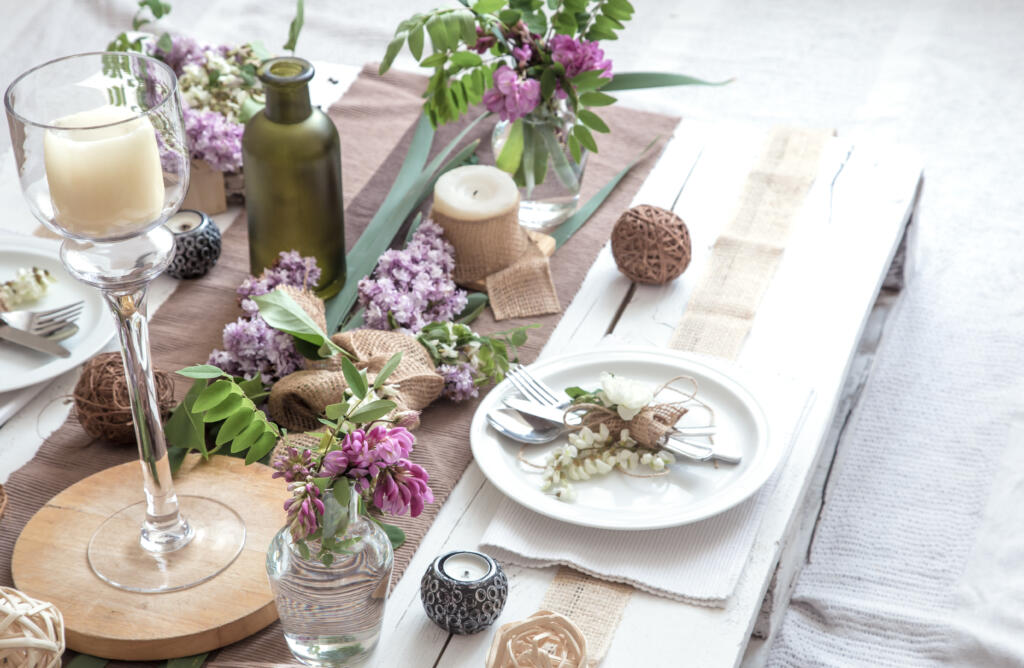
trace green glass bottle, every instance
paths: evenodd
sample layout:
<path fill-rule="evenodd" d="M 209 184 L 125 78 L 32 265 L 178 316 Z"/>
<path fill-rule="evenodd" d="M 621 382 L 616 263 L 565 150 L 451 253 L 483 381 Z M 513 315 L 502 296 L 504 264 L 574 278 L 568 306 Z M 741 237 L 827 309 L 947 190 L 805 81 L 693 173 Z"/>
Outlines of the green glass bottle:
<path fill-rule="evenodd" d="M 308 61 L 293 56 L 266 60 L 257 71 L 265 89 L 266 107 L 247 122 L 242 141 L 246 206 L 248 221 L 251 271 L 255 275 L 273 263 L 281 251 L 297 250 L 303 256 L 315 256 L 323 274 L 315 292 L 325 300 L 339 292 L 345 280 L 344 212 L 339 138 L 336 128 L 327 115 L 310 103 L 308 84 L 314 74 L 314 68 Z"/>

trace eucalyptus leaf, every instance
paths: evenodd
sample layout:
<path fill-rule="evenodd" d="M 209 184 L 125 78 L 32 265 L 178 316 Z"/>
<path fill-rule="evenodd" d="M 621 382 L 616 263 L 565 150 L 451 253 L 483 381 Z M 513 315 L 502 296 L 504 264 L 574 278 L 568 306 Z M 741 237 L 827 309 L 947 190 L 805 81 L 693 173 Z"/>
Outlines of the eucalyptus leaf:
<path fill-rule="evenodd" d="M 247 465 L 260 460 L 271 452 L 274 448 L 277 442 L 277 436 L 271 431 L 266 431 L 253 445 L 249 447 L 245 460 Z"/>
<path fill-rule="evenodd" d="M 345 415 L 348 409 L 348 402 L 341 402 L 339 403 L 331 404 L 325 407 L 324 411 L 327 418 L 331 420 L 337 420 Z"/>
<path fill-rule="evenodd" d="M 587 107 L 606 106 L 616 103 L 617 99 L 599 91 L 583 93 L 579 98 L 580 103 Z"/>
<path fill-rule="evenodd" d="M 578 118 L 589 128 L 595 131 L 603 133 L 609 133 L 610 130 L 604 121 L 594 113 L 585 109 L 581 109 L 578 113 Z"/>
<path fill-rule="evenodd" d="M 424 29 L 422 24 L 418 24 L 413 28 L 411 28 L 407 36 L 407 40 L 410 52 L 417 61 L 421 60 L 424 43 Z"/>
<path fill-rule="evenodd" d="M 628 72 L 616 74 L 613 79 L 601 88 L 605 91 L 627 90 L 660 87 L 690 85 L 696 85 L 719 86 L 731 83 L 733 79 L 717 82 L 711 82 L 685 75 L 656 72 Z"/>
<path fill-rule="evenodd" d="M 467 305 L 460 314 L 456 317 L 455 322 L 463 324 L 470 324 L 483 312 L 488 302 L 488 298 L 486 294 L 481 292 L 474 292 L 467 295 Z"/>
<path fill-rule="evenodd" d="M 322 495 L 322 501 L 324 505 L 324 511 L 322 517 L 322 528 L 324 537 L 334 537 L 341 527 L 343 523 L 347 525 L 348 516 L 348 510 L 347 505 L 342 506 L 332 493 L 327 495 Z"/>
<path fill-rule="evenodd" d="M 269 326 L 317 346 L 322 346 L 330 340 L 306 311 L 286 293 L 278 288 L 269 293 L 252 297 L 253 301 L 257 304 L 260 314 Z"/>
<path fill-rule="evenodd" d="M 176 372 L 180 375 L 194 379 L 207 379 L 218 378 L 226 375 L 224 371 L 213 365 L 203 364 L 205 365 L 197 365 L 184 368 Z"/>
<path fill-rule="evenodd" d="M 235 385 L 230 380 L 222 379 L 215 382 L 204 389 L 198 397 L 192 407 L 193 413 L 202 413 L 216 406 L 226 399 L 234 391 Z"/>
<path fill-rule="evenodd" d="M 350 360 L 343 358 L 341 364 L 344 377 L 349 388 L 355 397 L 359 399 L 365 398 L 368 392 L 368 387 L 366 379 Z"/>
<path fill-rule="evenodd" d="M 344 508 L 348 508 L 351 496 L 351 485 L 347 482 L 343 480 L 339 481 L 336 480 L 332 490 L 332 494 L 339 504 Z"/>
<path fill-rule="evenodd" d="M 397 368 L 401 361 L 404 354 L 400 351 L 392 356 L 376 375 L 373 384 L 374 389 L 379 389 L 384 385 L 386 380 Z"/>
<path fill-rule="evenodd" d="M 517 119 L 511 126 L 505 143 L 496 161 L 496 166 L 503 171 L 510 173 L 514 173 L 518 168 L 523 156 L 524 146 L 524 136 L 523 123 L 522 119 Z"/>
<path fill-rule="evenodd" d="M 596 142 L 588 129 L 582 125 L 576 125 L 572 131 L 574 136 L 579 140 L 582 145 L 592 152 L 597 153 L 598 151 Z"/>
<path fill-rule="evenodd" d="M 386 400 L 376 400 L 365 405 L 352 413 L 348 418 L 352 422 L 358 424 L 363 424 L 370 423 L 383 417 L 395 409 L 397 405 L 394 401 Z"/>
<path fill-rule="evenodd" d="M 297 0 L 296 7 L 296 13 L 289 26 L 288 39 L 282 48 L 294 52 L 304 23 L 304 0 Z"/>
<path fill-rule="evenodd" d="M 406 535 L 402 529 L 396 526 L 381 522 L 378 523 L 387 535 L 392 545 L 393 549 L 397 549 L 403 545 L 406 540 Z"/>
<path fill-rule="evenodd" d="M 379 74 L 385 73 L 391 66 L 394 60 L 397 56 L 405 42 L 406 38 L 406 33 L 401 33 L 390 41 L 386 49 L 385 54 L 378 69 Z"/>

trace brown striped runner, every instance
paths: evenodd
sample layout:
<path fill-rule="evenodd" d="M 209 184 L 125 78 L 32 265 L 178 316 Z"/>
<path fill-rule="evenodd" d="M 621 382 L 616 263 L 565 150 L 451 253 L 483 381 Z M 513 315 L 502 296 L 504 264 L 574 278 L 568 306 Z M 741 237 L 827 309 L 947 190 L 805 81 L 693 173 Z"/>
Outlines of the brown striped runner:
<path fill-rule="evenodd" d="M 752 325 L 755 314 L 781 260 L 793 223 L 806 195 L 818 174 L 821 151 L 831 132 L 781 128 L 771 132 L 763 153 L 747 178 L 737 213 L 718 238 L 701 279 L 691 296 L 681 320 L 669 344 L 670 348 L 736 360 Z M 633 591 L 629 586 L 596 578 L 563 566 L 559 568 L 545 595 L 540 608 L 560 613 L 574 620 L 587 638 L 589 665 L 597 665 L 606 654 Z"/>
<path fill-rule="evenodd" d="M 382 78 L 375 74 L 376 67 L 367 67 L 329 113 L 339 127 L 342 143 L 347 245 L 350 249 L 388 192 L 405 157 L 420 110 L 425 77 L 391 72 Z M 215 270 L 199 281 L 183 282 L 150 322 L 153 357 L 158 368 L 173 370 L 205 360 L 211 349 L 220 345 L 222 326 L 240 315 L 234 290 L 248 272 L 245 221 L 241 216 L 224 236 L 224 251 Z M 134 448 L 121 448 L 89 438 L 72 418 L 43 444 L 35 458 L 11 476 L 4 486 L 10 497 L 6 515 L 0 521 L 0 585 L 12 585 L 10 570 L 11 550 L 24 524 L 50 497 L 86 476 L 137 457 Z M 429 472 L 436 500 L 416 519 L 402 517 L 396 522 L 406 533 L 409 541 L 395 553 L 395 583 L 444 502 L 470 461 L 469 424 L 477 402 L 458 404 L 442 401 L 426 409 L 413 458 Z M 571 239 L 552 261 L 552 275 L 560 296 L 567 304 L 575 295 L 621 211 L 628 206 L 661 151 L 654 151 L 622 181 L 586 226 Z M 620 108 L 610 108 L 603 116 L 614 132 L 602 137 L 601 152 L 590 157 L 581 197 L 585 202 L 657 135 L 663 144 L 671 136 L 678 119 Z M 219 651 L 207 665 L 268 665 L 293 661 L 277 623 L 253 636 Z M 560 314 L 496 323 L 488 311 L 473 325 L 481 332 L 491 332 L 523 324 L 540 323 L 520 353 L 524 363 L 534 359 L 560 318 Z M 493 123 L 483 122 L 466 139 L 481 138 L 480 162 L 492 161 L 489 138 Z M 461 130 L 455 125 L 439 129 L 434 145 L 437 152 Z M 188 384 L 180 378 L 176 396 L 183 396 Z M 387 652 L 387 636 L 378 652 Z M 154 664 L 111 663 L 117 666 Z"/>

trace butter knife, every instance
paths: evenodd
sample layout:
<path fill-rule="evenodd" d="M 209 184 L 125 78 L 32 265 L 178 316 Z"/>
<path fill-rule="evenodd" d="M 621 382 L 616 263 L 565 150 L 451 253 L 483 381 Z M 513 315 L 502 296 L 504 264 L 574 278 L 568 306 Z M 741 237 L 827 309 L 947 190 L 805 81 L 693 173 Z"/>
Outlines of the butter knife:
<path fill-rule="evenodd" d="M 9 341 L 16 344 L 38 351 L 64 358 L 69 357 L 71 353 L 64 347 L 44 337 L 19 329 L 9 326 L 0 317 L 0 339 Z"/>
<path fill-rule="evenodd" d="M 580 417 L 572 413 L 564 415 L 564 408 L 543 405 L 538 403 L 514 397 L 507 397 L 502 400 L 505 405 L 520 412 L 549 421 L 570 426 L 574 426 L 579 423 Z M 697 427 L 682 427 L 675 429 L 680 435 L 690 437 L 714 435 L 717 431 L 716 426 L 701 426 Z"/>

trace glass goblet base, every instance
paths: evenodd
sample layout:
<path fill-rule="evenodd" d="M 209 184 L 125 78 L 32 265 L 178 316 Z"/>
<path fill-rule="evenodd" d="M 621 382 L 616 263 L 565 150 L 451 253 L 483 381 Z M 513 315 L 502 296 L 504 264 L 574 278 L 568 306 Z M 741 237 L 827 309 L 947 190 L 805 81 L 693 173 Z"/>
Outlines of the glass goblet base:
<path fill-rule="evenodd" d="M 88 561 L 94 573 L 107 583 L 118 588 L 141 593 L 169 592 L 188 588 L 209 580 L 230 566 L 242 551 L 246 534 L 244 522 L 236 512 L 224 504 L 206 497 L 178 495 L 181 517 L 186 520 L 191 537 L 184 546 L 172 551 L 156 551 L 143 547 L 144 537 L 139 530 L 146 520 L 146 503 L 142 501 L 122 509 L 105 520 L 92 536 L 88 548 Z"/>

